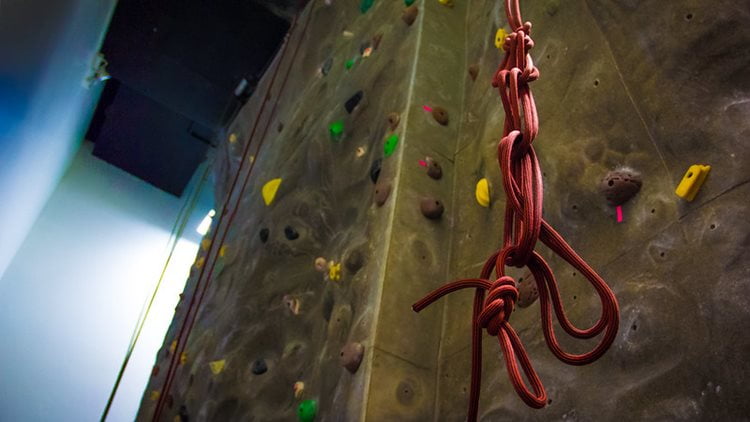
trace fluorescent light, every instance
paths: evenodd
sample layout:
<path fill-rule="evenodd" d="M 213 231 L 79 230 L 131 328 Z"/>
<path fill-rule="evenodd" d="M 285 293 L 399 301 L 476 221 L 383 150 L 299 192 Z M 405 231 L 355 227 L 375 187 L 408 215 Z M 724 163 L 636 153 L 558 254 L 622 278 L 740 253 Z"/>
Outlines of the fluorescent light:
<path fill-rule="evenodd" d="M 200 235 L 206 235 L 211 225 L 212 221 L 212 219 L 215 215 L 215 210 L 211 209 L 208 213 L 204 218 L 199 225 L 196 230 Z"/>

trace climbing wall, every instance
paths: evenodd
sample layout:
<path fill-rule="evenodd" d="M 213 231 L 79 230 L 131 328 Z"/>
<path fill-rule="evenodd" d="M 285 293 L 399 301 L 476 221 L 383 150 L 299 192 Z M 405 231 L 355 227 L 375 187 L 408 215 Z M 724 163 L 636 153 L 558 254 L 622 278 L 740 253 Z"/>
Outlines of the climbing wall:
<path fill-rule="evenodd" d="M 535 142 L 544 179 L 544 216 L 614 289 L 622 309 L 619 333 L 610 351 L 600 360 L 586 367 L 567 366 L 551 354 L 542 335 L 539 302 L 525 308 L 517 307 L 511 318 L 549 395 L 546 409 L 532 410 L 519 399 L 509 381 L 499 344 L 486 334 L 479 420 L 742 420 L 750 413 L 744 379 L 749 370 L 750 338 L 744 332 L 750 320 L 748 281 L 750 273 L 748 207 L 750 150 L 747 145 L 750 45 L 748 2 L 547 0 L 521 2 L 523 19 L 533 23 L 532 36 L 536 44 L 530 53 L 542 76 L 531 84 L 540 117 L 540 133 Z M 476 82 L 467 77 L 458 149 L 455 158 L 455 223 L 450 278 L 478 277 L 484 260 L 501 245 L 505 200 L 497 160 L 497 145 L 502 132 L 503 110 L 498 93 L 489 86 L 501 57 L 493 42 L 495 31 L 503 26 L 510 32 L 501 1 L 480 0 L 468 2 L 466 68 L 477 66 Z M 455 292 L 446 299 L 439 374 L 439 420 L 461 421 L 467 410 L 470 369 L 472 292 Z M 568 315 L 579 327 L 589 327 L 600 315 L 599 298 L 581 275 L 541 245 L 539 249 L 556 274 Z M 599 187 L 608 172 L 623 167 L 642 176 L 642 188 L 634 198 L 622 205 L 622 223 Z M 711 164 L 710 174 L 694 201 L 688 202 L 676 196 L 674 190 L 691 164 Z M 481 208 L 474 199 L 474 184 L 484 176 L 490 181 L 491 207 Z M 592 349 L 594 341 L 563 341 L 567 350 L 579 353 Z M 526 270 L 509 269 L 509 274 L 529 281 Z M 558 337 L 568 338 L 556 323 Z"/>
<path fill-rule="evenodd" d="M 410 309 L 414 302 L 451 279 L 477 277 L 486 258 L 501 246 L 505 201 L 496 155 L 503 124 L 503 108 L 490 81 L 503 56 L 493 43 L 499 27 L 510 31 L 500 0 L 341 1 L 309 1 L 252 98 L 228 128 L 216 162 L 218 214 L 198 256 L 143 399 L 138 420 L 150 420 L 160 406 L 160 420 L 464 421 L 470 374 L 472 292 L 454 292 L 418 314 Z M 581 367 L 566 366 L 549 352 L 541 330 L 539 304 L 533 301 L 533 281 L 523 268 L 507 271 L 526 288 L 511 318 L 549 395 L 547 408 L 528 409 L 511 388 L 498 342 L 485 336 L 480 420 L 657 420 L 740 419 L 750 413 L 742 384 L 750 342 L 742 330 L 750 321 L 745 283 L 748 275 L 747 171 L 750 153 L 746 145 L 750 30 L 744 28 L 750 10 L 733 2 L 522 0 L 523 19 L 534 22 L 532 56 L 542 75 L 532 85 L 542 126 L 535 143 L 544 175 L 544 216 L 611 285 L 622 307 L 619 334 L 610 351 L 596 363 Z M 554 269 L 569 316 L 578 326 L 589 326 L 600 313 L 599 301 L 583 278 L 543 246 L 537 248 Z M 675 196 L 675 188 L 691 164 L 711 164 L 710 174 L 693 202 Z M 632 194 L 632 180 L 641 179 L 641 188 L 617 209 L 605 177 L 615 169 Z M 583 353 L 594 343 L 568 340 L 560 333 L 565 349 Z M 487 180 L 488 198 L 477 183 Z"/>
<path fill-rule="evenodd" d="M 217 159 L 217 204 L 230 198 L 202 245 L 184 294 L 155 363 L 153 376 L 145 392 L 138 420 L 150 420 L 162 400 L 161 420 L 257 420 L 261 421 L 307 419 L 317 412 L 317 420 L 357 420 L 362 418 L 374 352 L 373 341 L 393 211 L 394 181 L 403 146 L 399 142 L 407 116 L 402 116 L 412 80 L 418 32 L 412 26 L 418 13 L 404 15 L 402 3 L 370 2 L 328 5 L 323 0 L 310 2 L 298 18 L 286 46 L 281 49 L 253 97 L 228 129 Z M 183 351 L 178 342 L 182 327 L 188 325 L 190 309 L 198 309 L 194 325 L 184 330 L 190 333 Z M 171 360 L 177 361 L 171 388 L 164 389 Z M 233 213 L 224 241 L 219 240 Z M 242 185 L 252 167 L 246 188 Z M 216 223 L 222 213 L 225 222 Z M 209 280 L 202 300 L 201 291 Z"/>

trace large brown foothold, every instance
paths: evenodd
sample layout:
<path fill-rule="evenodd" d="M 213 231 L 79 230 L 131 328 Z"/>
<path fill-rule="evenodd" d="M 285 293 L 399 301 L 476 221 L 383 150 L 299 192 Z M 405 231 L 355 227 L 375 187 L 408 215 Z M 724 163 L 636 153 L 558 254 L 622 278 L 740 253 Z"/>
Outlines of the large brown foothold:
<path fill-rule="evenodd" d="M 609 172 L 602 180 L 600 184 L 600 189 L 609 204 L 615 206 L 625 203 L 639 192 L 642 186 L 642 180 L 640 174 L 630 169 L 624 168 Z"/>
<path fill-rule="evenodd" d="M 429 197 L 427 198 L 423 198 L 420 203 L 420 208 L 423 215 L 429 219 L 440 219 L 444 211 L 444 206 L 441 201 L 440 201 L 435 198 Z"/>
<path fill-rule="evenodd" d="M 428 158 L 426 161 L 428 170 L 427 171 L 428 176 L 436 180 L 441 179 L 442 175 L 442 169 L 440 165 L 437 161 L 432 158 Z"/>
<path fill-rule="evenodd" d="M 356 342 L 352 342 L 345 345 L 340 352 L 340 364 L 352 374 L 358 370 L 364 355 L 364 346 L 360 343 Z"/>
<path fill-rule="evenodd" d="M 468 67 L 468 71 L 470 78 L 471 76 L 472 81 L 475 81 L 478 75 L 479 69 L 479 68 L 478 64 L 473 64 Z"/>
<path fill-rule="evenodd" d="M 440 124 L 444 126 L 448 125 L 449 119 L 447 110 L 441 107 L 437 106 L 432 108 L 432 115 L 435 120 Z"/>
<path fill-rule="evenodd" d="M 407 25 L 411 26 L 414 22 L 416 19 L 418 15 L 418 7 L 414 5 L 408 7 L 403 11 L 402 15 L 402 19 Z"/>
<path fill-rule="evenodd" d="M 518 289 L 518 298 L 516 304 L 521 308 L 526 308 L 535 302 L 539 296 L 536 283 L 531 273 L 526 273 L 523 277 L 519 278 L 517 287 Z"/>
<path fill-rule="evenodd" d="M 376 184 L 374 192 L 374 200 L 377 206 L 381 206 L 385 204 L 390 194 L 391 190 L 391 185 L 386 182 L 380 182 Z"/>
<path fill-rule="evenodd" d="M 393 112 L 388 114 L 388 124 L 391 131 L 395 131 L 398 126 L 400 122 L 400 116 L 397 112 Z"/>

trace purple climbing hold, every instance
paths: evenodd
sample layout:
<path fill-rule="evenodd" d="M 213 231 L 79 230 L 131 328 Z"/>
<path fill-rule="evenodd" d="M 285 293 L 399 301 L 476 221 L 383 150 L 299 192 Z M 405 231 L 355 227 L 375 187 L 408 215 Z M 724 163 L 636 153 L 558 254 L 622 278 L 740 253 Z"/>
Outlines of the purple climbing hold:
<path fill-rule="evenodd" d="M 431 219 L 440 219 L 444 211 L 444 206 L 441 201 L 435 198 L 431 197 L 427 197 L 422 199 L 420 203 L 420 209 L 422 213 L 426 218 Z"/>
<path fill-rule="evenodd" d="M 362 361 L 364 353 L 364 347 L 361 343 L 355 342 L 350 342 L 343 347 L 340 353 L 340 364 L 351 373 L 356 373 Z"/>

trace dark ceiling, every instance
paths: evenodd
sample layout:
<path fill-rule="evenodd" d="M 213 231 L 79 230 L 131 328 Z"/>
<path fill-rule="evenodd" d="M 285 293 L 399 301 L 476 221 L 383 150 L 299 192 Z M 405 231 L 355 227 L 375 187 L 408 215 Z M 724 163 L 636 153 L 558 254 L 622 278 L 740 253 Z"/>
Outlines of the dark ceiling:
<path fill-rule="evenodd" d="M 287 8 L 292 2 L 252 2 L 236 0 L 122 0 L 118 4 L 102 48 L 112 79 L 108 82 L 88 134 L 89 139 L 95 142 L 95 155 L 172 194 L 180 196 L 195 168 L 203 160 L 207 148 L 216 143 L 216 135 L 231 118 L 253 89 L 280 44 L 289 25 L 286 19 Z M 233 94 L 243 78 L 249 86 L 239 97 Z M 265 7 L 274 4 L 274 14 Z"/>

